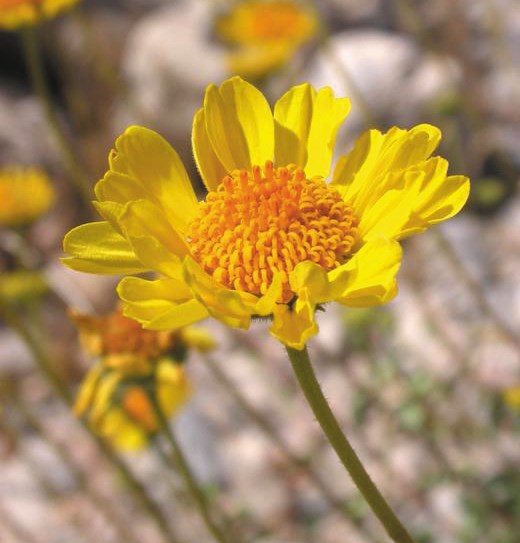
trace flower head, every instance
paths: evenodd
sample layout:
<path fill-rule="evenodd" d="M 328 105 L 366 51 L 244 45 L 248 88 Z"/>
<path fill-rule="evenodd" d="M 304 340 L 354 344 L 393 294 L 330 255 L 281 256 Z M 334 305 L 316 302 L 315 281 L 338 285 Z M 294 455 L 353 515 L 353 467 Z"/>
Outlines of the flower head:
<path fill-rule="evenodd" d="M 84 416 L 92 428 L 119 448 L 136 449 L 144 447 L 159 428 L 152 401 L 152 393 L 166 416 L 171 416 L 185 403 L 190 394 L 190 385 L 182 366 L 190 347 L 205 351 L 214 347 L 214 341 L 205 330 L 193 328 L 169 332 L 160 332 L 145 330 L 136 322 L 123 316 L 119 309 L 107 316 L 95 317 L 72 312 L 71 316 L 78 326 L 82 343 L 88 352 L 99 357 L 98 362 L 89 372 L 82 384 L 75 405 L 75 413 L 79 416 Z"/>
<path fill-rule="evenodd" d="M 126 276 L 117 287 L 126 315 L 139 321 L 147 329 L 165 330 L 184 326 L 211 316 L 231 326 L 247 328 L 253 316 L 272 317 L 271 334 L 287 345 L 300 350 L 317 331 L 315 310 L 331 300 L 353 307 L 368 307 L 389 302 L 397 292 L 396 275 L 401 259 L 399 240 L 455 215 L 467 201 L 470 180 L 462 176 L 447 176 L 448 161 L 432 154 L 441 139 L 439 129 L 425 124 L 406 130 L 394 127 L 385 134 L 371 129 L 361 136 L 351 151 L 339 159 L 327 184 L 337 131 L 351 108 L 346 98 L 336 98 L 329 87 L 317 91 L 306 83 L 292 88 L 275 103 L 274 114 L 260 91 L 236 76 L 218 87 L 211 85 L 206 92 L 203 108 L 195 115 L 192 135 L 194 156 L 209 194 L 199 203 L 178 155 L 158 134 L 140 127 L 131 127 L 118 139 L 109 159 L 110 169 L 96 187 L 96 206 L 105 221 L 83 225 L 69 232 L 64 241 L 64 250 L 72 256 L 63 262 L 76 270 L 97 273 L 134 274 L 154 270 L 161 277 L 154 281 Z"/>
<path fill-rule="evenodd" d="M 0 171 L 0 226 L 18 227 L 31 223 L 49 210 L 54 201 L 55 195 L 52 185 L 44 172 L 34 168 L 5 168 Z"/>
<path fill-rule="evenodd" d="M 80 0 L 0 0 L 0 28 L 13 29 L 23 26 L 36 24 L 42 20 L 54 17 L 66 9 L 76 4 Z"/>
<path fill-rule="evenodd" d="M 229 65 L 231 72 L 250 77 L 261 77 L 286 63 L 302 45 L 314 37 L 318 29 L 317 15 L 307 6 L 297 0 L 242 0 L 235 3 L 229 12 L 217 19 L 216 30 L 217 36 L 230 46 Z"/>

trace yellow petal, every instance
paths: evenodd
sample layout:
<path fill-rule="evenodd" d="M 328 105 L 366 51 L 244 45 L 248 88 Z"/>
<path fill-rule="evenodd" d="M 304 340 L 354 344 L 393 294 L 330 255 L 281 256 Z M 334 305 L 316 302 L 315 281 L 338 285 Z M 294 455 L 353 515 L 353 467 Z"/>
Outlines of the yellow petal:
<path fill-rule="evenodd" d="M 104 201 L 102 202 L 93 200 L 92 203 L 94 207 L 98 212 L 102 218 L 106 220 L 112 227 L 115 231 L 124 236 L 123 232 L 120 225 L 118 221 L 120 217 L 124 210 L 124 205 L 116 202 L 108 201 Z"/>
<path fill-rule="evenodd" d="M 117 288 L 118 295 L 123 302 L 123 311 L 125 315 L 139 322 L 145 327 L 150 328 L 155 324 L 160 324 L 164 322 L 164 317 L 168 315 L 168 320 L 178 308 L 190 307 L 197 309 L 196 303 L 186 307 L 186 303 L 194 300 L 190 289 L 181 277 L 156 280 L 152 281 L 133 277 L 126 277 L 119 284 Z M 195 316 L 199 317 L 186 324 L 205 318 L 208 314 L 200 311 Z M 195 315 L 187 312 L 185 317 L 181 314 L 181 318 L 191 320 Z"/>
<path fill-rule="evenodd" d="M 171 224 L 167 222 L 163 215 L 154 204 L 146 200 L 139 200 L 127 204 L 118 219 L 120 225 L 133 250 L 141 262 L 149 269 L 157 271 L 169 277 L 177 277 L 177 272 L 181 264 L 181 259 L 188 251 L 184 238 Z"/>
<path fill-rule="evenodd" d="M 258 300 L 254 305 L 254 315 L 267 316 L 272 314 L 276 305 L 277 300 L 282 296 L 282 275 L 277 273 L 273 277 L 273 279 L 265 294 L 258 299 Z"/>
<path fill-rule="evenodd" d="M 328 276 L 324 268 L 311 261 L 304 261 L 297 264 L 293 271 L 289 275 L 289 280 L 291 288 L 297 294 L 306 289 L 309 300 L 314 304 L 323 303 L 330 300 L 330 288 Z"/>
<path fill-rule="evenodd" d="M 99 426 L 99 433 L 113 445 L 116 449 L 124 451 L 137 451 L 146 447 L 149 442 L 149 436 L 146 431 L 137 424 L 131 420 L 122 408 L 112 407 Z"/>
<path fill-rule="evenodd" d="M 388 185 L 400 187 L 384 191 L 380 198 L 360 211 L 356 210 L 357 214 L 360 218 L 358 231 L 361 238 L 367 240 L 381 236 L 398 239 L 404 227 L 409 221 L 420 190 L 422 175 L 416 172 L 389 175 L 389 178 L 398 177 L 395 182 L 389 180 Z"/>
<path fill-rule="evenodd" d="M 461 210 L 469 197 L 470 185 L 469 179 L 464 176 L 446 176 L 442 173 L 435 176 L 428 177 L 420 193 L 415 206 L 408 222 L 401 230 L 400 239 L 416 233 L 422 232 L 430 226 L 451 218 Z"/>
<path fill-rule="evenodd" d="M 204 110 L 200 109 L 196 114 L 193 121 L 192 136 L 192 146 L 195 159 L 201 177 L 208 191 L 216 190 L 221 181 L 227 174 L 226 170 L 215 153 L 209 139 L 206 129 Z"/>
<path fill-rule="evenodd" d="M 392 299 L 397 294 L 396 276 L 402 257 L 402 250 L 399 243 L 383 238 L 379 238 L 366 243 L 347 263 L 333 270 L 328 273 L 331 298 L 346 305 L 354 307 L 367 307 L 384 304 Z"/>
<path fill-rule="evenodd" d="M 318 327 L 314 318 L 314 307 L 308 299 L 307 292 L 302 290 L 292 308 L 285 304 L 277 304 L 274 310 L 273 323 L 269 331 L 273 336 L 286 345 L 298 350 L 302 350 L 309 338 L 318 333 Z"/>
<path fill-rule="evenodd" d="M 68 232 L 63 241 L 63 249 L 72 257 L 61 259 L 64 264 L 74 270 L 90 273 L 103 274 L 127 274 L 140 273 L 147 270 L 142 263 L 138 260 L 132 246 L 106 222 L 96 222 L 85 224 L 77 227 Z"/>
<path fill-rule="evenodd" d="M 307 177 L 320 176 L 325 177 L 329 175 L 331 162 L 338 130 L 350 111 L 350 101 L 346 98 L 335 98 L 333 91 L 328 86 L 317 91 L 308 84 L 304 84 L 292 88 L 276 102 L 274 113 L 275 119 L 276 161 L 279 166 L 285 166 L 293 163 L 305 169 Z"/>
<path fill-rule="evenodd" d="M 94 395 L 89 415 L 89 421 L 94 425 L 98 424 L 108 412 L 112 405 L 114 397 L 114 395 L 121 380 L 121 375 L 117 372 L 109 372 L 101 379 Z"/>
<path fill-rule="evenodd" d="M 176 412 L 188 399 L 191 394 L 191 385 L 182 367 L 178 364 L 171 363 L 171 360 L 164 358 L 159 361 L 156 374 L 157 384 L 157 395 L 160 406 L 166 416 L 170 416 Z"/>
<path fill-rule="evenodd" d="M 85 414 L 90 408 L 103 372 L 103 365 L 98 363 L 91 368 L 82 382 L 77 395 L 73 410 L 74 414 L 79 417 Z"/>
<path fill-rule="evenodd" d="M 184 235 L 169 222 L 160 208 L 150 201 L 144 199 L 128 203 L 118 219 L 118 221 L 131 244 L 133 237 L 137 237 L 148 236 L 155 239 L 169 251 L 174 255 L 181 258 L 190 252 Z"/>
<path fill-rule="evenodd" d="M 228 289 L 220 285 L 201 268 L 189 255 L 183 262 L 184 270 L 184 277 L 186 281 L 199 301 L 205 306 L 210 314 L 219 320 L 231 326 L 246 328 L 249 326 L 251 316 L 254 312 L 254 308 L 258 299 L 256 296 Z"/>
<path fill-rule="evenodd" d="M 205 328 L 197 326 L 187 326 L 181 330 L 181 335 L 183 343 L 189 347 L 202 352 L 208 352 L 215 349 L 217 347 L 217 343 L 213 335 Z"/>
<path fill-rule="evenodd" d="M 174 305 L 166 312 L 143 324 L 143 328 L 154 330 L 169 330 L 178 329 L 187 326 L 205 319 L 209 316 L 208 310 L 202 303 L 195 299 L 192 299 L 185 302 Z"/>
<path fill-rule="evenodd" d="M 132 126 L 125 131 L 115 142 L 116 152 L 110 155 L 110 168 L 118 175 L 108 174 L 100 183 L 100 187 L 96 189 L 102 198 L 123 203 L 139 198 L 144 198 L 152 200 L 165 210 L 168 216 L 175 217 L 176 222 L 184 226 L 193 220 L 197 212 L 197 199 L 185 169 L 177 153 L 160 135 L 153 131 L 142 127 Z M 128 176 L 134 180 L 127 188 L 120 188 L 120 184 L 128 183 Z"/>
<path fill-rule="evenodd" d="M 228 172 L 238 169 L 250 169 L 252 165 L 263 165 L 266 161 L 274 159 L 274 123 L 270 107 L 262 93 L 253 86 L 238 77 L 234 77 L 224 82 L 219 88 L 212 84 L 207 88 L 204 103 L 204 112 L 207 134 L 215 153 Z"/>
<path fill-rule="evenodd" d="M 427 159 L 438 145 L 441 135 L 439 129 L 431 125 L 423 124 L 406 131 L 395 127 L 383 134 L 376 130 L 371 130 L 362 135 L 356 143 L 353 150 L 346 156 L 339 159 L 335 169 L 331 185 L 339 191 L 344 200 L 348 202 L 359 212 L 375 202 L 383 193 L 385 189 L 384 183 L 388 176 L 402 171 Z"/>

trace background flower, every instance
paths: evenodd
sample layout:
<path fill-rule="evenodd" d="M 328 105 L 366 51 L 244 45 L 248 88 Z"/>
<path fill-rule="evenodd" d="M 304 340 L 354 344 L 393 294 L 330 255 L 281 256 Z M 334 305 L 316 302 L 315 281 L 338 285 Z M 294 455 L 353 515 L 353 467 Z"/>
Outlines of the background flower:
<path fill-rule="evenodd" d="M 33 25 L 45 19 L 54 17 L 63 11 L 78 3 L 80 0 L 0 0 L 0 27 L 7 29 L 13 29 L 27 25 Z"/>
<path fill-rule="evenodd" d="M 159 422 L 154 412 L 153 397 L 157 401 L 165 416 L 170 418 L 187 401 L 191 392 L 191 386 L 182 366 L 191 348 L 205 351 L 213 349 L 215 344 L 210 334 L 201 328 L 185 329 L 172 332 L 160 332 L 145 330 L 136 322 L 123 316 L 119 309 L 106 316 L 96 317 L 71 311 L 71 317 L 79 328 L 81 341 L 87 351 L 99 359 L 89 371 L 80 388 L 75 406 L 75 414 L 85 417 L 88 423 L 97 433 L 106 438 L 118 448 L 127 449 L 139 449 L 146 446 L 159 429 Z"/>
<path fill-rule="evenodd" d="M 0 170 L 0 225 L 14 227 L 24 226 L 34 221 L 49 210 L 55 199 L 54 190 L 48 177 L 44 172 L 36 168 L 9 167 Z"/>

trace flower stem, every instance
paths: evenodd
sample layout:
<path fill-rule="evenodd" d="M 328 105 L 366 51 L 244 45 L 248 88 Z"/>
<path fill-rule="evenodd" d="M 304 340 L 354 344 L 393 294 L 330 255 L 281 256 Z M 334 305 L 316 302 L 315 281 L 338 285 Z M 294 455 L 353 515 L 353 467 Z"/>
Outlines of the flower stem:
<path fill-rule="evenodd" d="M 150 398 L 159 426 L 161 432 L 171 447 L 172 459 L 174 464 L 179 471 L 193 500 L 195 503 L 208 530 L 219 543 L 230 543 L 230 538 L 224 534 L 221 528 L 214 520 L 209 508 L 206 497 L 199 486 L 184 454 L 159 404 L 155 394 L 151 393 Z"/>
<path fill-rule="evenodd" d="M 45 116 L 58 144 L 71 176 L 80 194 L 89 205 L 92 198 L 91 193 L 90 184 L 71 147 L 68 140 L 63 131 L 59 120 L 53 106 L 45 76 L 37 38 L 36 29 L 27 25 L 20 30 L 21 40 L 26 63 L 34 90 L 40 101 L 44 111 Z"/>
<path fill-rule="evenodd" d="M 357 455 L 341 429 L 324 396 L 315 374 L 306 348 L 300 351 L 287 347 L 287 352 L 297 379 L 312 410 L 322 429 L 349 474 L 374 513 L 383 525 L 389 537 L 397 543 L 414 543 L 414 540 L 391 509 L 371 479 Z"/>
<path fill-rule="evenodd" d="M 156 523 L 162 535 L 168 543 L 180 543 L 178 539 L 162 511 L 149 495 L 147 490 L 125 463 L 104 440 L 91 431 L 89 427 L 85 422 L 81 421 L 83 426 L 95 441 L 104 457 L 117 469 L 119 474 L 147 512 Z M 0 316 L 21 338 L 27 346 L 40 370 L 56 393 L 71 410 L 73 402 L 72 395 L 54 369 L 52 364 L 46 353 L 35 339 L 22 320 L 6 301 L 0 297 Z"/>

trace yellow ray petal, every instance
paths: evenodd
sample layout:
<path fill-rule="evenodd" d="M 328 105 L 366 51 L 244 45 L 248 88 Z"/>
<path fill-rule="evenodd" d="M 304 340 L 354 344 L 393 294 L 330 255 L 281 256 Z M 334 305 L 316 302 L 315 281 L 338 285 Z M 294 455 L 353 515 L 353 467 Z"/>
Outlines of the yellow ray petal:
<path fill-rule="evenodd" d="M 360 210 L 355 208 L 356 216 L 361 217 L 358 228 L 359 236 L 364 240 L 384 236 L 388 238 L 399 239 L 403 229 L 409 221 L 420 190 L 422 174 L 415 172 L 402 174 L 394 174 L 403 185 L 399 186 L 398 181 L 390 181 L 383 183 L 400 188 L 386 190 L 374 203 Z"/>
<path fill-rule="evenodd" d="M 335 98 L 332 88 L 326 87 L 317 91 L 308 84 L 304 84 L 292 88 L 278 100 L 274 108 L 276 149 L 276 161 L 278 165 L 283 166 L 293 163 L 305 169 L 307 177 L 319 176 L 328 177 L 336 138 L 338 130 L 350 111 L 350 101 L 346 98 Z"/>
<path fill-rule="evenodd" d="M 317 264 L 311 261 L 304 261 L 297 264 L 294 270 L 289 275 L 289 279 L 291 288 L 296 294 L 306 290 L 309 301 L 314 304 L 323 303 L 331 300 L 329 279 L 326 270 Z"/>
<path fill-rule="evenodd" d="M 453 176 L 437 175 L 429 179 L 428 183 L 421 191 L 418 199 L 409 220 L 400 233 L 400 239 L 416 233 L 422 232 L 430 226 L 451 218 L 461 210 L 469 197 L 470 185 L 469 179 L 464 176 Z"/>
<path fill-rule="evenodd" d="M 253 86 L 238 77 L 234 77 L 224 82 L 219 88 L 212 84 L 207 88 L 204 103 L 204 113 L 207 135 L 216 154 L 225 168 L 229 172 L 238 169 L 250 169 L 252 165 L 263 165 L 266 161 L 274 159 L 274 123 L 270 107 L 262 93 Z"/>
<path fill-rule="evenodd" d="M 174 217 L 179 224 L 184 226 L 192 220 L 197 212 L 197 199 L 183 164 L 175 150 L 160 135 L 153 131 L 142 127 L 131 126 L 116 141 L 115 145 L 116 151 L 109 156 L 110 167 L 117 175 L 109 174 L 101 181 L 97 192 L 105 198 L 123 203 L 126 198 L 146 198 L 156 202 L 170 215 Z M 130 176 L 135 182 L 126 189 L 119 187 Z"/>
<path fill-rule="evenodd" d="M 72 256 L 68 258 L 63 258 L 62 262 L 72 269 L 83 272 L 101 274 L 128 274 L 141 273 L 147 269 L 138 259 L 132 247 L 125 238 L 115 231 L 109 223 L 102 221 L 82 225 L 75 228 L 66 234 L 63 243 L 64 252 Z"/>
<path fill-rule="evenodd" d="M 117 288 L 118 295 L 124 303 L 124 314 L 142 324 L 146 324 L 154 320 L 157 316 L 161 316 L 167 313 L 178 305 L 194 298 L 188 286 L 182 278 L 183 277 L 162 279 L 152 281 L 134 277 L 126 277 L 119 284 Z"/>
<path fill-rule="evenodd" d="M 299 296 L 292 308 L 284 304 L 277 304 L 274 310 L 273 323 L 269 330 L 272 335 L 286 345 L 298 350 L 302 350 L 309 339 L 318 333 L 318 327 L 314 318 L 314 307 L 308 299 L 307 292 L 304 290 L 299 293 Z"/>
<path fill-rule="evenodd" d="M 184 235 L 168 221 L 161 209 L 149 200 L 144 199 L 130 202 L 126 205 L 118 220 L 127 238 L 132 242 L 132 237 L 148 236 L 155 239 L 174 255 L 181 258 L 190 252 Z"/>
<path fill-rule="evenodd" d="M 406 131 L 395 127 L 383 134 L 376 130 L 369 130 L 359 138 L 351 152 L 338 160 L 331 183 L 355 209 L 361 210 L 375 202 L 385 190 L 384 181 L 388 179 L 389 174 L 397 173 L 428 159 L 439 143 L 441 135 L 439 129 L 431 125 L 423 124 Z"/>
<path fill-rule="evenodd" d="M 192 146 L 195 159 L 200 175 L 208 191 L 216 190 L 221 181 L 227 174 L 227 172 L 215 153 L 209 139 L 206 129 L 204 110 L 200 109 L 196 114 L 193 121 L 192 136 Z"/>
<path fill-rule="evenodd" d="M 201 268 L 189 255 L 183 262 L 184 270 L 184 277 L 194 294 L 207 309 L 211 315 L 229 325 L 244 328 L 249 326 L 251 315 L 254 314 L 254 309 L 258 300 L 256 296 L 242 292 L 228 289 L 220 285 Z"/>
<path fill-rule="evenodd" d="M 397 293 L 396 275 L 399 268 L 402 256 L 402 250 L 399 243 L 383 238 L 379 238 L 366 243 L 347 263 L 329 272 L 328 276 L 330 284 L 330 294 L 331 298 L 343 304 L 354 307 L 367 307 L 383 304 L 391 300 Z"/>

